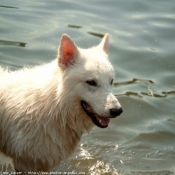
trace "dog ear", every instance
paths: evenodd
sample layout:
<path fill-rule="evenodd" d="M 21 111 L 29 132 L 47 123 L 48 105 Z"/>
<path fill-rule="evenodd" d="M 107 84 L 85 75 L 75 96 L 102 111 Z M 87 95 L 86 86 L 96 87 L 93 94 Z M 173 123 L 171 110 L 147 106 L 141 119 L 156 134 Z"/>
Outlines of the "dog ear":
<path fill-rule="evenodd" d="M 58 63 L 61 64 L 65 65 L 66 67 L 70 64 L 73 64 L 77 55 L 78 55 L 78 49 L 74 42 L 71 40 L 70 36 L 66 35 L 68 34 L 63 34 L 61 38 L 60 47 L 59 45 L 58 52 Z"/>
<path fill-rule="evenodd" d="M 99 45 L 107 54 L 108 52 L 108 43 L 109 35 L 110 34 L 106 33 L 103 38 L 100 44 Z"/>

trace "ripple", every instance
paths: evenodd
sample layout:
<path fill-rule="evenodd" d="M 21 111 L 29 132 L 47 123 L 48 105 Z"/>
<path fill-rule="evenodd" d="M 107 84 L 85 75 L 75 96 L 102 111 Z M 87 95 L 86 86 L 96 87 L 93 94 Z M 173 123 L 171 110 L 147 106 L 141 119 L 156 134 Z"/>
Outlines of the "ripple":
<path fill-rule="evenodd" d="M 175 174 L 171 171 L 167 171 L 166 170 L 162 171 L 133 171 L 132 174 L 135 175 L 171 175 Z"/>
<path fill-rule="evenodd" d="M 126 96 L 130 97 L 133 96 L 137 97 L 142 98 L 145 96 L 151 97 L 154 98 L 166 98 L 170 96 L 171 95 L 175 95 L 175 91 L 166 92 L 162 92 L 162 94 L 155 94 L 157 93 L 150 94 L 150 92 L 141 92 L 139 93 L 135 92 L 130 91 L 126 92 L 122 94 L 118 94 L 115 96 L 119 97 L 122 96 Z"/>
<path fill-rule="evenodd" d="M 158 98 L 165 98 L 166 96 L 167 95 L 162 95 L 153 93 L 151 96 L 150 93 L 142 92 L 140 93 L 145 96 L 150 96 Z"/>
<path fill-rule="evenodd" d="M 82 26 L 76 25 L 70 25 L 69 23 L 68 27 L 71 28 L 76 28 L 77 29 L 82 28 Z"/>
<path fill-rule="evenodd" d="M 119 94 L 115 96 L 135 96 L 141 98 L 142 98 L 144 97 L 138 94 L 140 93 L 132 92 L 126 92 L 123 94 Z"/>
<path fill-rule="evenodd" d="M 96 36 L 102 38 L 104 37 L 104 34 L 97 33 L 91 32 L 86 32 L 94 36 Z"/>
<path fill-rule="evenodd" d="M 117 83 L 114 83 L 114 86 L 129 85 L 132 84 L 143 84 L 144 83 L 153 84 L 155 83 L 151 80 L 149 80 L 139 79 L 134 78 L 131 80 Z"/>
<path fill-rule="evenodd" d="M 167 97 L 171 95 L 175 95 L 175 91 L 171 91 L 167 92 L 162 92 L 162 94 L 155 94 L 154 92 L 153 96 L 157 98 L 163 98 Z M 150 96 L 150 94 L 149 93 L 141 92 L 141 94 L 146 96 Z"/>
<path fill-rule="evenodd" d="M 22 42 L 12 41 L 0 40 L 0 45 L 13 45 L 23 47 L 25 47 L 27 43 Z"/>
<path fill-rule="evenodd" d="M 9 6 L 1 5 L 0 6 L 0 7 L 5 8 L 13 8 L 18 9 L 18 7 Z"/>
<path fill-rule="evenodd" d="M 116 88 L 118 87 L 127 85 L 127 86 L 140 84 L 143 85 L 143 84 L 148 85 L 147 88 L 148 91 L 147 92 L 139 91 L 141 92 L 127 91 L 123 93 L 119 94 L 115 95 L 117 96 L 133 96 L 141 98 L 143 98 L 143 96 L 147 96 L 157 98 L 165 98 L 169 96 L 175 95 L 175 91 L 174 90 L 168 91 L 163 91 L 159 94 L 152 91 L 152 89 L 148 86 L 151 84 L 155 84 L 154 81 L 150 80 L 140 79 L 134 78 L 131 80 L 120 82 L 114 82 L 114 87 Z"/>
<path fill-rule="evenodd" d="M 173 94 L 174 96 L 175 92 L 175 91 L 171 91 L 167 92 L 161 92 L 167 96 L 168 95 L 172 95 Z"/>

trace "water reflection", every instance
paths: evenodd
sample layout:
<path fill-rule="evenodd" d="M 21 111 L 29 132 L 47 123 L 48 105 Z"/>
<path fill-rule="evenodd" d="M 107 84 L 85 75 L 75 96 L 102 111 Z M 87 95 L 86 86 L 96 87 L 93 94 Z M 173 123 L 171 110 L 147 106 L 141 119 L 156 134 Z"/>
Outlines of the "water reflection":
<path fill-rule="evenodd" d="M 154 92 L 153 97 L 160 98 L 165 98 L 167 96 L 165 95 L 155 94 Z M 142 95 L 146 96 L 150 96 L 150 94 L 149 93 L 141 92 Z"/>
<path fill-rule="evenodd" d="M 104 34 L 92 32 L 87 32 L 87 33 L 97 37 L 103 38 L 104 36 Z M 74 25 L 68 24 L 68 27 L 71 28 L 76 28 L 77 29 L 82 28 L 82 26 L 76 25 Z"/>
<path fill-rule="evenodd" d="M 153 97 L 158 98 L 164 98 L 169 96 L 170 95 L 175 95 L 175 91 L 167 91 L 169 92 L 162 91 L 161 94 L 159 94 L 153 93 L 153 92 L 149 86 L 148 87 L 148 92 L 138 92 L 138 93 L 136 92 L 128 91 L 123 94 L 118 94 L 115 96 L 133 96 L 141 98 L 143 98 L 143 96 L 149 96 L 155 98 Z M 120 82 L 115 82 L 114 85 L 115 87 L 120 86 L 126 85 L 141 84 L 153 84 L 155 83 L 151 80 L 138 79 L 134 78 L 134 79 L 128 81 Z"/>
<path fill-rule="evenodd" d="M 130 97 L 133 96 L 137 97 L 142 98 L 145 96 L 148 96 L 154 98 L 152 97 L 159 98 L 165 98 L 169 96 L 170 95 L 175 95 L 175 91 L 166 92 L 162 92 L 162 94 L 155 94 L 155 93 L 152 95 L 151 96 L 149 92 L 140 92 L 140 94 L 135 92 L 133 92 L 127 91 L 129 92 L 125 92 L 124 94 L 119 94 L 115 95 L 118 97 L 122 96 L 126 96 Z M 161 95 L 164 94 L 166 95 Z"/>
<path fill-rule="evenodd" d="M 0 45 L 13 45 L 23 47 L 25 47 L 27 43 L 22 42 L 12 41 L 0 40 Z"/>
<path fill-rule="evenodd" d="M 133 96 L 140 97 L 138 98 L 142 98 L 144 97 L 135 92 L 126 92 L 123 94 L 118 94 L 114 96 L 118 97 L 123 96 L 129 96 L 127 97 Z"/>
<path fill-rule="evenodd" d="M 133 78 L 132 80 L 121 82 L 116 83 L 115 81 L 114 86 L 119 86 L 124 85 L 135 84 L 144 83 L 153 84 L 155 83 L 151 80 L 149 80 L 139 79 Z"/>
<path fill-rule="evenodd" d="M 97 33 L 91 32 L 86 32 L 94 36 L 96 36 L 102 38 L 104 37 L 104 34 Z"/>
<path fill-rule="evenodd" d="M 161 92 L 167 96 L 168 95 L 172 95 L 173 94 L 174 96 L 175 92 L 175 91 L 171 91 L 167 92 Z"/>
<path fill-rule="evenodd" d="M 82 28 L 82 26 L 74 25 L 68 25 L 69 28 L 78 28 L 76 29 Z"/>
<path fill-rule="evenodd" d="M 5 8 L 13 8 L 18 9 L 18 7 L 8 6 L 0 5 L 0 7 Z"/>

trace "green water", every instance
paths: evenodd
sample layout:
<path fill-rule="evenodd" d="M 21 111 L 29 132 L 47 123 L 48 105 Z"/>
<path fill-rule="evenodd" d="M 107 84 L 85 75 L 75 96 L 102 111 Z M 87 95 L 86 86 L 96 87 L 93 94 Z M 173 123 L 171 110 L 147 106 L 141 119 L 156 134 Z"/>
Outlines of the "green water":
<path fill-rule="evenodd" d="M 82 139 L 80 144 L 71 160 L 67 162 L 63 162 L 55 171 L 80 172 L 95 175 L 107 174 L 111 175 L 119 174 L 150 175 L 154 174 L 159 175 L 168 175 L 175 174 L 175 65 L 175 0 L 147 0 L 143 1 L 135 0 L 107 0 L 71 1 L 43 0 L 37 1 L 31 0 L 27 1 L 17 0 L 0 0 L 0 65 L 15 70 L 24 66 L 32 66 L 47 62 L 56 58 L 60 36 L 64 33 L 68 33 L 74 40 L 78 46 L 85 48 L 95 45 L 100 42 L 101 36 L 107 32 L 110 34 L 110 46 L 109 53 L 110 59 L 116 70 L 116 78 L 114 84 L 114 92 L 118 97 L 124 109 L 122 116 L 112 121 L 107 129 L 94 128 L 89 135 L 85 134 Z"/>

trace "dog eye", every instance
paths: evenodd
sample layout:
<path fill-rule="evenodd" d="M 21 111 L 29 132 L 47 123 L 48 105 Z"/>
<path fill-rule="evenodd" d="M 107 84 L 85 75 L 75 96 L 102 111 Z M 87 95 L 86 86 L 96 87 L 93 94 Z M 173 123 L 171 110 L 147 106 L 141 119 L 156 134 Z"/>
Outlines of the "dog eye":
<path fill-rule="evenodd" d="M 97 83 L 93 80 L 87 80 L 86 83 L 91 86 L 97 86 Z"/>
<path fill-rule="evenodd" d="M 110 83 L 112 86 L 113 82 L 113 78 Z"/>

